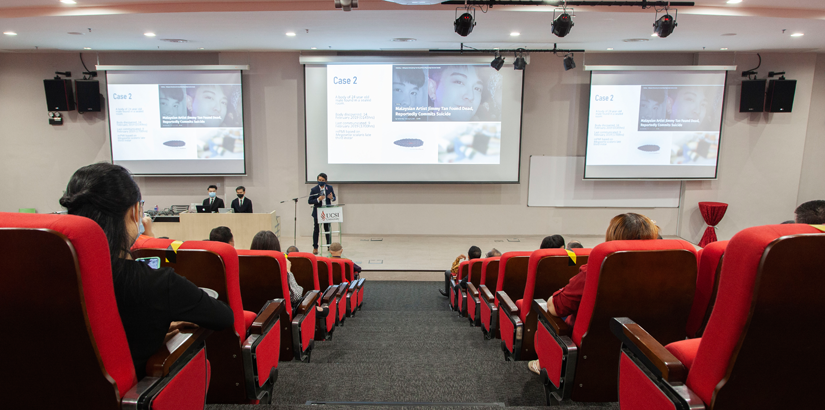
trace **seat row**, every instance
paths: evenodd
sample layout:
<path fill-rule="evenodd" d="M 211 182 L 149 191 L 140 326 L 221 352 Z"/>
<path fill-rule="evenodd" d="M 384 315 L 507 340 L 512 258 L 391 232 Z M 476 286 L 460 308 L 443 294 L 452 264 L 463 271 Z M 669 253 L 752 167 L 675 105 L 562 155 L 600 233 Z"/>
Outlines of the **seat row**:
<path fill-rule="evenodd" d="M 22 312 L 7 318 L 6 325 L 23 333 L 4 332 L 3 345 L 10 351 L 28 351 L 32 354 L 9 355 L 8 367 L 15 376 L 3 387 L 23 404 L 37 397 L 38 406 L 76 404 L 91 408 L 203 408 L 205 401 L 212 403 L 253 403 L 270 401 L 279 361 L 290 360 L 309 361 L 315 340 L 330 340 L 335 327 L 356 313 L 363 303 L 363 279 L 355 279 L 352 260 L 320 258 L 299 252 L 289 255 L 296 281 L 308 291 L 294 312 L 290 300 L 285 256 L 280 252 L 235 250 L 232 246 L 220 242 L 149 239 L 133 247 L 134 257 L 158 257 L 163 267 L 169 267 L 201 288 L 210 289 L 233 310 L 234 326 L 215 332 L 202 328 L 180 332 L 147 362 L 146 377 L 138 381 L 115 300 L 107 240 L 101 228 L 90 219 L 68 215 L 39 215 L 0 213 L 0 247 L 10 263 L 5 266 L 1 297 L 8 311 Z M 61 377 L 60 383 L 49 383 L 48 394 L 42 394 L 44 368 Z M 41 332 L 33 333 L 35 322 Z"/>
<path fill-rule="evenodd" d="M 758 355 L 774 355 L 768 345 L 779 342 L 768 333 L 770 326 L 779 326 L 780 314 L 812 319 L 825 312 L 825 304 L 809 290 L 825 282 L 822 252 L 825 234 L 809 225 L 781 225 L 750 228 L 739 233 L 730 241 L 715 242 L 697 252 L 691 244 L 680 240 L 609 241 L 590 249 L 548 249 L 531 252 L 508 252 L 499 257 L 461 262 L 457 275 L 449 279 L 450 306 L 475 326 L 480 326 L 486 340 L 499 337 L 506 361 L 538 359 L 549 405 L 568 399 L 585 402 L 619 401 L 623 409 L 716 407 L 719 394 L 725 399 L 723 409 L 741 399 L 759 408 L 775 408 L 786 402 L 813 404 L 813 386 L 795 376 L 777 382 Z M 584 263 L 589 266 L 580 306 L 573 326 L 547 312 L 547 299 L 570 280 Z M 805 362 L 789 359 L 778 368 L 815 378 L 816 363 L 825 364 L 825 349 L 805 349 Z M 756 385 L 731 381 L 728 375 L 733 374 L 755 384 L 760 376 L 785 390 L 793 399 L 771 392 L 772 399 L 743 396 Z M 816 339 L 802 319 L 792 321 L 808 334 L 800 339 L 807 348 Z M 755 278 L 771 278 L 769 288 L 754 286 Z M 690 374 L 693 362 L 701 363 L 699 375 Z M 748 358 L 739 358 L 743 347 L 750 347 Z M 469 277 L 466 290 L 459 285 L 463 277 Z M 751 330 L 755 319 L 759 323 L 758 331 Z M 807 392 L 800 385 L 812 388 Z"/>

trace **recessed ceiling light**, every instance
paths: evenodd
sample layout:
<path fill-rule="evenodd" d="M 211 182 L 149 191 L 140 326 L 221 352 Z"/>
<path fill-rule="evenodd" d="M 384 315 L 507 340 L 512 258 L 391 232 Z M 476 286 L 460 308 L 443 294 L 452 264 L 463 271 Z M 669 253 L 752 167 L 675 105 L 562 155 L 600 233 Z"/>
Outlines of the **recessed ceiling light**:
<path fill-rule="evenodd" d="M 67 32 L 67 34 L 72 35 L 84 35 L 84 33 L 80 32 Z"/>
<path fill-rule="evenodd" d="M 720 49 L 720 50 L 724 51 L 729 49 L 726 47 L 724 47 Z"/>
<path fill-rule="evenodd" d="M 61 3 L 68 4 L 76 4 L 76 1 L 74 0 L 60 0 Z"/>
<path fill-rule="evenodd" d="M 414 38 L 413 38 L 394 38 L 390 41 L 397 42 L 414 42 L 418 40 Z"/>
<path fill-rule="evenodd" d="M 625 39 L 621 41 L 631 43 L 640 42 L 646 42 L 650 40 L 646 38 L 631 38 L 629 39 Z"/>
<path fill-rule="evenodd" d="M 742 2 L 742 0 L 728 0 L 727 3 L 728 4 L 737 4 Z"/>
<path fill-rule="evenodd" d="M 658 37 L 658 34 L 657 33 L 653 33 L 652 35 L 651 33 L 651 37 Z"/>
<path fill-rule="evenodd" d="M 311 50 L 315 50 L 318 48 L 316 47 L 311 47 Z"/>
<path fill-rule="evenodd" d="M 735 36 L 738 34 L 736 33 L 725 33 L 720 36 Z"/>
<path fill-rule="evenodd" d="M 17 34 L 16 32 L 10 31 L 7 31 L 2 33 L 5 35 L 10 36 L 16 36 Z"/>
<path fill-rule="evenodd" d="M 791 37 L 800 37 L 804 36 L 804 33 L 795 33 L 791 34 Z"/>
<path fill-rule="evenodd" d="M 296 33 L 294 32 L 289 32 L 285 33 L 286 35 L 287 36 L 292 37 L 296 36 Z"/>
<path fill-rule="evenodd" d="M 606 49 L 609 51 L 611 51 L 615 49 L 611 47 Z"/>
<path fill-rule="evenodd" d="M 84 47 L 84 50 L 90 50 L 93 48 L 89 47 Z"/>
<path fill-rule="evenodd" d="M 512 32 L 511 31 L 510 36 L 517 37 L 515 36 L 520 36 L 520 33 L 518 32 Z"/>
<path fill-rule="evenodd" d="M 200 50 L 204 50 L 206 48 L 202 47 L 197 48 Z"/>
<path fill-rule="evenodd" d="M 150 37 L 155 37 L 156 35 L 155 33 L 151 32 L 148 32 L 144 33 L 145 36 Z"/>

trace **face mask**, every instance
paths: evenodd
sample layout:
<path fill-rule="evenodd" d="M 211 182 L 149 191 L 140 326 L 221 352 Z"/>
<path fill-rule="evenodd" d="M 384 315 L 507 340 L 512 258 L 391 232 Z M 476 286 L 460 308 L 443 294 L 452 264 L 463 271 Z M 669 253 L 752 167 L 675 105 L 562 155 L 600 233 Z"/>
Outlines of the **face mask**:
<path fill-rule="evenodd" d="M 244 196 L 244 194 L 237 194 L 238 198 L 242 199 Z"/>
<path fill-rule="evenodd" d="M 324 187 L 326 184 L 327 183 L 323 181 L 319 181 L 318 184 L 320 187 Z"/>
<path fill-rule="evenodd" d="M 216 197 L 216 192 L 209 192 L 208 194 L 210 198 L 212 198 Z"/>

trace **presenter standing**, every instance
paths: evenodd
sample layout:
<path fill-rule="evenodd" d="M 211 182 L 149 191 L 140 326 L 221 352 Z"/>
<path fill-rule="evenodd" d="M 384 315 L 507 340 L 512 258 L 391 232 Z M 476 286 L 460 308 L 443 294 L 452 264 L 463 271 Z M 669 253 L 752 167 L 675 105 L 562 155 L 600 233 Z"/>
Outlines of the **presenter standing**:
<path fill-rule="evenodd" d="M 208 197 L 203 202 L 204 211 L 207 213 L 217 213 L 219 208 L 225 208 L 224 202 L 222 199 L 217 197 L 217 185 L 210 185 L 208 188 Z"/>
<path fill-rule="evenodd" d="M 237 198 L 232 201 L 231 206 L 235 213 L 253 213 L 252 202 L 249 198 L 245 198 L 245 186 L 238 186 L 236 189 Z"/>
<path fill-rule="evenodd" d="M 319 228 L 317 208 L 323 205 L 331 205 L 331 202 L 337 200 L 332 186 L 327 184 L 327 175 L 324 173 L 320 173 L 317 178 L 318 185 L 312 188 L 308 199 L 308 203 L 313 205 L 312 215 L 314 220 L 313 239 L 313 254 L 318 254 L 318 241 L 320 232 Z M 327 243 L 331 243 L 330 224 L 326 223 L 324 227 L 326 234 Z"/>

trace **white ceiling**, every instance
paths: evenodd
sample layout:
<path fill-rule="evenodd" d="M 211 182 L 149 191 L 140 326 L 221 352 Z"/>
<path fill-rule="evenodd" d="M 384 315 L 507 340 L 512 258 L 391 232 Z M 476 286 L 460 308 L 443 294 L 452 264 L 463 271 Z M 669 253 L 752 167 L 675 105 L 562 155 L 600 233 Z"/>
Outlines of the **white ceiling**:
<path fill-rule="evenodd" d="M 454 6 L 403 6 L 378 0 L 361 0 L 359 9 L 347 13 L 334 9 L 333 0 L 273 1 L 189 0 L 78 0 L 75 6 L 62 5 L 58 0 L 3 0 L 0 6 L 0 31 L 15 31 L 17 36 L 0 35 L 0 50 L 13 51 L 53 50 L 82 51 L 86 46 L 96 51 L 141 50 L 271 51 L 277 50 L 393 50 L 456 49 L 461 42 L 476 48 L 551 48 L 556 41 L 559 47 L 601 51 L 611 48 L 615 51 L 715 51 L 726 48 L 730 51 L 825 51 L 825 0 L 745 0 L 737 5 L 727 5 L 725 0 L 696 1 L 697 7 L 679 8 L 677 28 L 669 38 L 651 38 L 654 10 L 628 7 L 575 7 L 575 27 L 566 38 L 557 38 L 550 33 L 552 7 L 495 7 L 487 13 L 476 13 L 477 25 L 472 34 L 464 39 L 453 32 Z M 397 37 L 416 38 L 412 43 L 392 42 Z M 637 43 L 622 42 L 633 37 L 650 41 Z M 162 39 L 186 39 L 187 43 L 169 43 Z M 156 38 L 144 37 L 146 31 L 158 33 Z M 803 32 L 803 37 L 790 37 L 792 32 Z M 297 33 L 295 37 L 286 37 L 288 30 Z M 521 32 L 519 37 L 510 37 L 512 31 Z"/>

